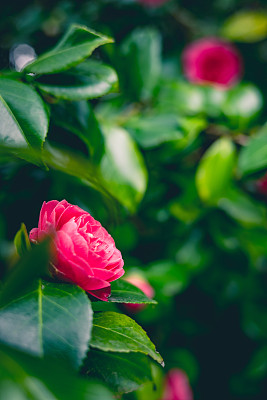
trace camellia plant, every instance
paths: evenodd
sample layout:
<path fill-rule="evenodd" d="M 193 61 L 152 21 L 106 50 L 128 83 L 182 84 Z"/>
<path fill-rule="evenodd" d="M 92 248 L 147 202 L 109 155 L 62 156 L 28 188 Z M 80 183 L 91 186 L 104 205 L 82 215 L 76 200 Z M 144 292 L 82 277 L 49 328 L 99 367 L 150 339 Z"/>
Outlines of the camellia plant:
<path fill-rule="evenodd" d="M 26 0 L 22 3 L 3 4 L 0 19 L 0 266 L 0 400 L 18 399 L 165 400 L 266 400 L 267 324 L 266 320 L 267 212 L 266 196 L 267 132 L 264 108 L 267 90 L 266 77 L 267 15 L 265 3 L 248 1 L 241 11 L 239 1 L 186 2 L 175 0 L 108 0 L 36 2 Z"/>

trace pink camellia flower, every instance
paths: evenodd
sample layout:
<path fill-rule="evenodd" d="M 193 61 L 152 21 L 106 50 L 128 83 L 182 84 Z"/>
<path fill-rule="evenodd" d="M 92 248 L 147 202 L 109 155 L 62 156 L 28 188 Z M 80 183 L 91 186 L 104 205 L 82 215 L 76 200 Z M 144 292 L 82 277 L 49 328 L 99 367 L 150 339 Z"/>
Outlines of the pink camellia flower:
<path fill-rule="evenodd" d="M 35 243 L 42 241 L 43 238 L 49 234 L 53 236 L 53 244 L 54 252 L 51 263 L 51 271 L 52 275 L 57 277 L 61 280 L 76 284 L 89 293 L 101 300 L 106 300 L 110 294 L 110 282 L 120 278 L 124 273 L 123 267 L 124 263 L 120 251 L 116 248 L 114 240 L 108 233 L 105 228 L 88 213 L 77 206 L 69 204 L 66 200 L 61 201 L 53 200 L 48 202 L 44 202 L 41 209 L 39 219 L 38 228 L 32 229 L 29 235 L 31 241 Z"/>
<path fill-rule="evenodd" d="M 165 3 L 170 0 L 137 0 L 141 3 L 146 6 L 151 7 L 157 7 Z"/>
<path fill-rule="evenodd" d="M 185 373 L 181 370 L 177 368 L 170 370 L 166 376 L 165 384 L 162 400 L 193 400 L 193 396 L 191 388 L 187 377 Z"/>
<path fill-rule="evenodd" d="M 139 274 L 133 274 L 124 279 L 138 288 L 143 291 L 143 292 L 148 298 L 152 299 L 154 295 L 154 290 L 147 280 L 142 276 Z M 129 311 L 134 313 L 137 312 L 141 311 L 142 309 L 146 307 L 146 304 L 133 304 L 129 303 L 131 304 L 125 304 L 125 308 Z"/>
<path fill-rule="evenodd" d="M 200 84 L 211 84 L 211 85 L 226 89 L 234 85 L 240 78 L 242 71 L 242 60 L 237 50 L 230 44 L 216 38 L 210 37 L 206 37 L 190 44 L 186 47 L 182 55 L 182 62 L 185 75 L 190 82 Z"/>

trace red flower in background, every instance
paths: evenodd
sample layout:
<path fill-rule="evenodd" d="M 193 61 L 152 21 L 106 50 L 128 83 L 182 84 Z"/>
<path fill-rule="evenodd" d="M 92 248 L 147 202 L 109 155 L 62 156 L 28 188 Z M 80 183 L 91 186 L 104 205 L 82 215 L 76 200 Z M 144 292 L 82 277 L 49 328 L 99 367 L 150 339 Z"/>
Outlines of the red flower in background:
<path fill-rule="evenodd" d="M 141 290 L 142 290 L 145 295 L 149 298 L 153 298 L 154 294 L 154 290 L 147 280 L 144 279 L 141 275 L 137 274 L 132 274 L 132 275 L 126 278 L 125 279 L 125 280 L 134 285 Z M 131 304 L 125 304 L 125 308 L 129 311 L 134 313 L 137 312 L 141 311 L 142 309 L 146 307 L 146 304 L 133 304 L 129 303 Z"/>
<path fill-rule="evenodd" d="M 66 200 L 60 202 L 53 200 L 43 204 L 40 213 L 38 227 L 31 230 L 29 237 L 32 242 L 39 242 L 46 236 L 50 234 L 54 235 L 53 242 L 54 253 L 51 265 L 51 273 L 55 276 L 64 281 L 76 284 L 89 293 L 102 300 L 106 300 L 110 294 L 110 282 L 120 278 L 124 273 L 123 267 L 124 263 L 120 251 L 116 248 L 114 240 L 108 233 L 105 228 L 88 213 L 77 206 L 69 204 Z"/>
<path fill-rule="evenodd" d="M 165 3 L 170 0 L 137 0 L 141 3 L 149 7 L 157 7 Z"/>
<path fill-rule="evenodd" d="M 178 369 L 172 369 L 167 373 L 166 377 L 164 390 L 162 400 L 193 400 L 193 394 L 186 375 L 182 370 Z"/>
<path fill-rule="evenodd" d="M 238 52 L 234 46 L 219 39 L 210 37 L 207 37 L 194 42 L 188 45 L 185 49 L 182 55 L 182 62 L 185 75 L 190 82 L 200 84 L 211 84 L 223 88 L 228 88 L 235 84 L 240 78 L 242 71 L 242 61 Z"/>

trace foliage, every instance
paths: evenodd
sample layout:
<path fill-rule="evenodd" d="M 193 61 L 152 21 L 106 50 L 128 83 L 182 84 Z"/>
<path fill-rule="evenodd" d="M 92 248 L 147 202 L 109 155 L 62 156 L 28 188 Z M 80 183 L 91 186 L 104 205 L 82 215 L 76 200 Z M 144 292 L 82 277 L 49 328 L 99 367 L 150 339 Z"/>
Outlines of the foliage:
<path fill-rule="evenodd" d="M 0 20 L 1 53 L 0 92 L 0 177 L 1 181 L 0 248 L 1 274 L 0 307 L 0 399 L 17 398 L 99 399 L 108 400 L 114 395 L 125 400 L 161 399 L 166 373 L 173 368 L 182 369 L 188 376 L 196 399 L 263 400 L 266 396 L 266 275 L 267 255 L 266 192 L 260 184 L 267 170 L 266 121 L 264 110 L 267 92 L 266 69 L 266 6 L 264 2 L 210 1 L 205 3 L 170 0 L 157 7 L 150 7 L 133 0 L 111 0 L 36 2 L 26 1 L 3 5 Z M 141 274 L 155 290 L 155 299 L 149 299 L 142 291 L 121 278 L 111 284 L 111 295 L 108 302 L 97 301 L 77 286 L 57 281 L 49 275 L 50 239 L 38 245 L 30 244 L 27 232 L 37 224 L 38 212 L 43 201 L 64 198 L 89 212 L 106 227 L 113 237 L 124 258 L 126 274 Z M 244 60 L 242 81 L 226 91 L 213 85 L 196 85 L 185 80 L 181 54 L 189 42 L 204 36 L 216 36 L 232 42 Z M 145 304 L 144 308 L 136 314 L 127 310 L 126 303 Z"/>

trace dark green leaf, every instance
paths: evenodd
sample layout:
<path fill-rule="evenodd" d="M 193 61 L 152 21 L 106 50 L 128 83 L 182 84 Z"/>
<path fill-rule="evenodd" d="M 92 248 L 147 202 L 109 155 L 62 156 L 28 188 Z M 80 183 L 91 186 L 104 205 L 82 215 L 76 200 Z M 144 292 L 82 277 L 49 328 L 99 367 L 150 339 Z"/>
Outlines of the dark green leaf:
<path fill-rule="evenodd" d="M 76 371 L 71 370 L 68 366 L 58 360 L 40 360 L 34 357 L 27 355 L 4 346 L 0 346 L 0 400 L 30 400 L 54 400 L 58 399 L 71 400 L 77 399 L 82 400 L 114 400 L 113 395 L 104 387 L 98 383 L 84 379 L 78 377 Z"/>
<path fill-rule="evenodd" d="M 114 89 L 117 82 L 117 75 L 114 69 L 97 61 L 89 60 L 70 70 L 64 73 L 42 77 L 40 81 L 37 82 L 37 86 L 45 93 L 60 99 L 76 101 L 96 98 L 104 95 Z"/>
<path fill-rule="evenodd" d="M 41 150 L 47 134 L 49 121 L 47 110 L 41 98 L 35 90 L 28 85 L 8 78 L 0 77 L 0 140 L 2 145 L 15 147 L 18 148 L 27 148 L 32 147 Z M 35 164 L 37 161 L 35 158 Z"/>
<path fill-rule="evenodd" d="M 143 293 L 143 291 L 138 288 L 130 283 L 122 279 L 120 279 L 111 283 L 111 297 L 110 295 L 109 300 L 110 302 L 121 303 L 135 303 L 140 304 L 138 303 L 152 304 L 156 304 L 158 303 L 154 300 L 150 299 Z"/>
<path fill-rule="evenodd" d="M 151 28 L 138 28 L 130 34 L 121 47 L 121 53 L 117 60 L 118 71 L 121 72 L 120 78 L 126 92 L 131 97 L 136 100 L 148 100 L 153 94 L 154 90 L 158 83 L 161 71 L 161 39 L 159 33 L 155 30 Z"/>
<path fill-rule="evenodd" d="M 26 66 L 24 70 L 25 73 L 45 74 L 51 74 L 66 70 L 78 64 L 90 56 L 94 49 L 107 43 L 113 43 L 112 39 L 91 30 L 84 26 L 76 25 L 72 25 L 58 44 L 50 51 L 40 56 L 34 61 Z"/>
<path fill-rule="evenodd" d="M 241 151 L 239 157 L 238 168 L 242 175 L 246 175 L 260 170 L 267 167 L 267 126 L 264 126 L 256 135 L 251 138 L 247 145 Z"/>
<path fill-rule="evenodd" d="M 101 170 L 106 183 L 106 186 L 112 195 L 122 204 L 132 212 L 134 212 L 142 199 L 147 185 L 147 172 L 143 157 L 135 143 L 126 130 L 118 127 L 107 126 L 102 128 L 105 138 L 105 153 L 101 161 Z"/>
<path fill-rule="evenodd" d="M 18 254 L 19 256 L 23 256 L 25 254 L 31 249 L 31 245 L 29 239 L 26 227 L 24 223 L 22 223 L 20 229 L 15 236 L 14 241 L 15 246 Z"/>
<path fill-rule="evenodd" d="M 41 357 L 52 356 L 69 362 L 76 368 L 78 368 L 86 354 L 91 333 L 92 319 L 92 312 L 90 302 L 84 292 L 78 287 L 66 284 L 58 284 L 50 283 L 38 280 L 18 298 L 8 304 L 0 310 L 0 341 L 31 354 Z"/>
<path fill-rule="evenodd" d="M 212 144 L 206 152 L 204 156 L 201 160 L 196 173 L 196 184 L 199 195 L 203 201 L 210 203 L 214 203 L 224 192 L 230 182 L 233 172 L 236 157 L 235 147 L 230 139 L 226 138 L 221 138 Z"/>
<path fill-rule="evenodd" d="M 151 373 L 151 368 L 147 357 L 141 354 L 128 353 L 128 354 L 104 352 L 96 350 L 92 350 L 88 352 L 88 357 L 85 362 L 83 370 L 89 377 L 94 377 L 102 380 L 108 384 L 112 389 L 120 393 L 126 393 L 137 389 L 141 385 L 146 382 L 152 380 Z"/>
<path fill-rule="evenodd" d="M 88 150 L 94 161 L 98 162 L 103 154 L 104 148 L 104 138 L 99 124 L 89 103 L 85 101 L 78 102 L 55 104 L 52 109 L 52 117 L 55 124 L 76 134 L 87 146 Z"/>
<path fill-rule="evenodd" d="M 126 315 L 113 312 L 101 312 L 94 315 L 92 338 L 90 344 L 93 347 L 104 351 L 121 352 L 125 353 L 132 352 L 140 352 L 148 355 L 158 362 L 162 364 L 163 362 L 162 358 L 155 348 L 154 344 L 151 342 L 146 333 L 136 322 Z"/>
<path fill-rule="evenodd" d="M 34 280 L 47 272 L 50 255 L 49 256 L 50 240 L 45 240 L 40 245 L 36 246 L 30 251 L 25 254 L 11 270 L 5 281 L 2 289 L 0 292 L 0 306 L 7 304 L 9 302 L 15 298 L 17 298 L 26 287 L 32 284 L 33 280 Z"/>

